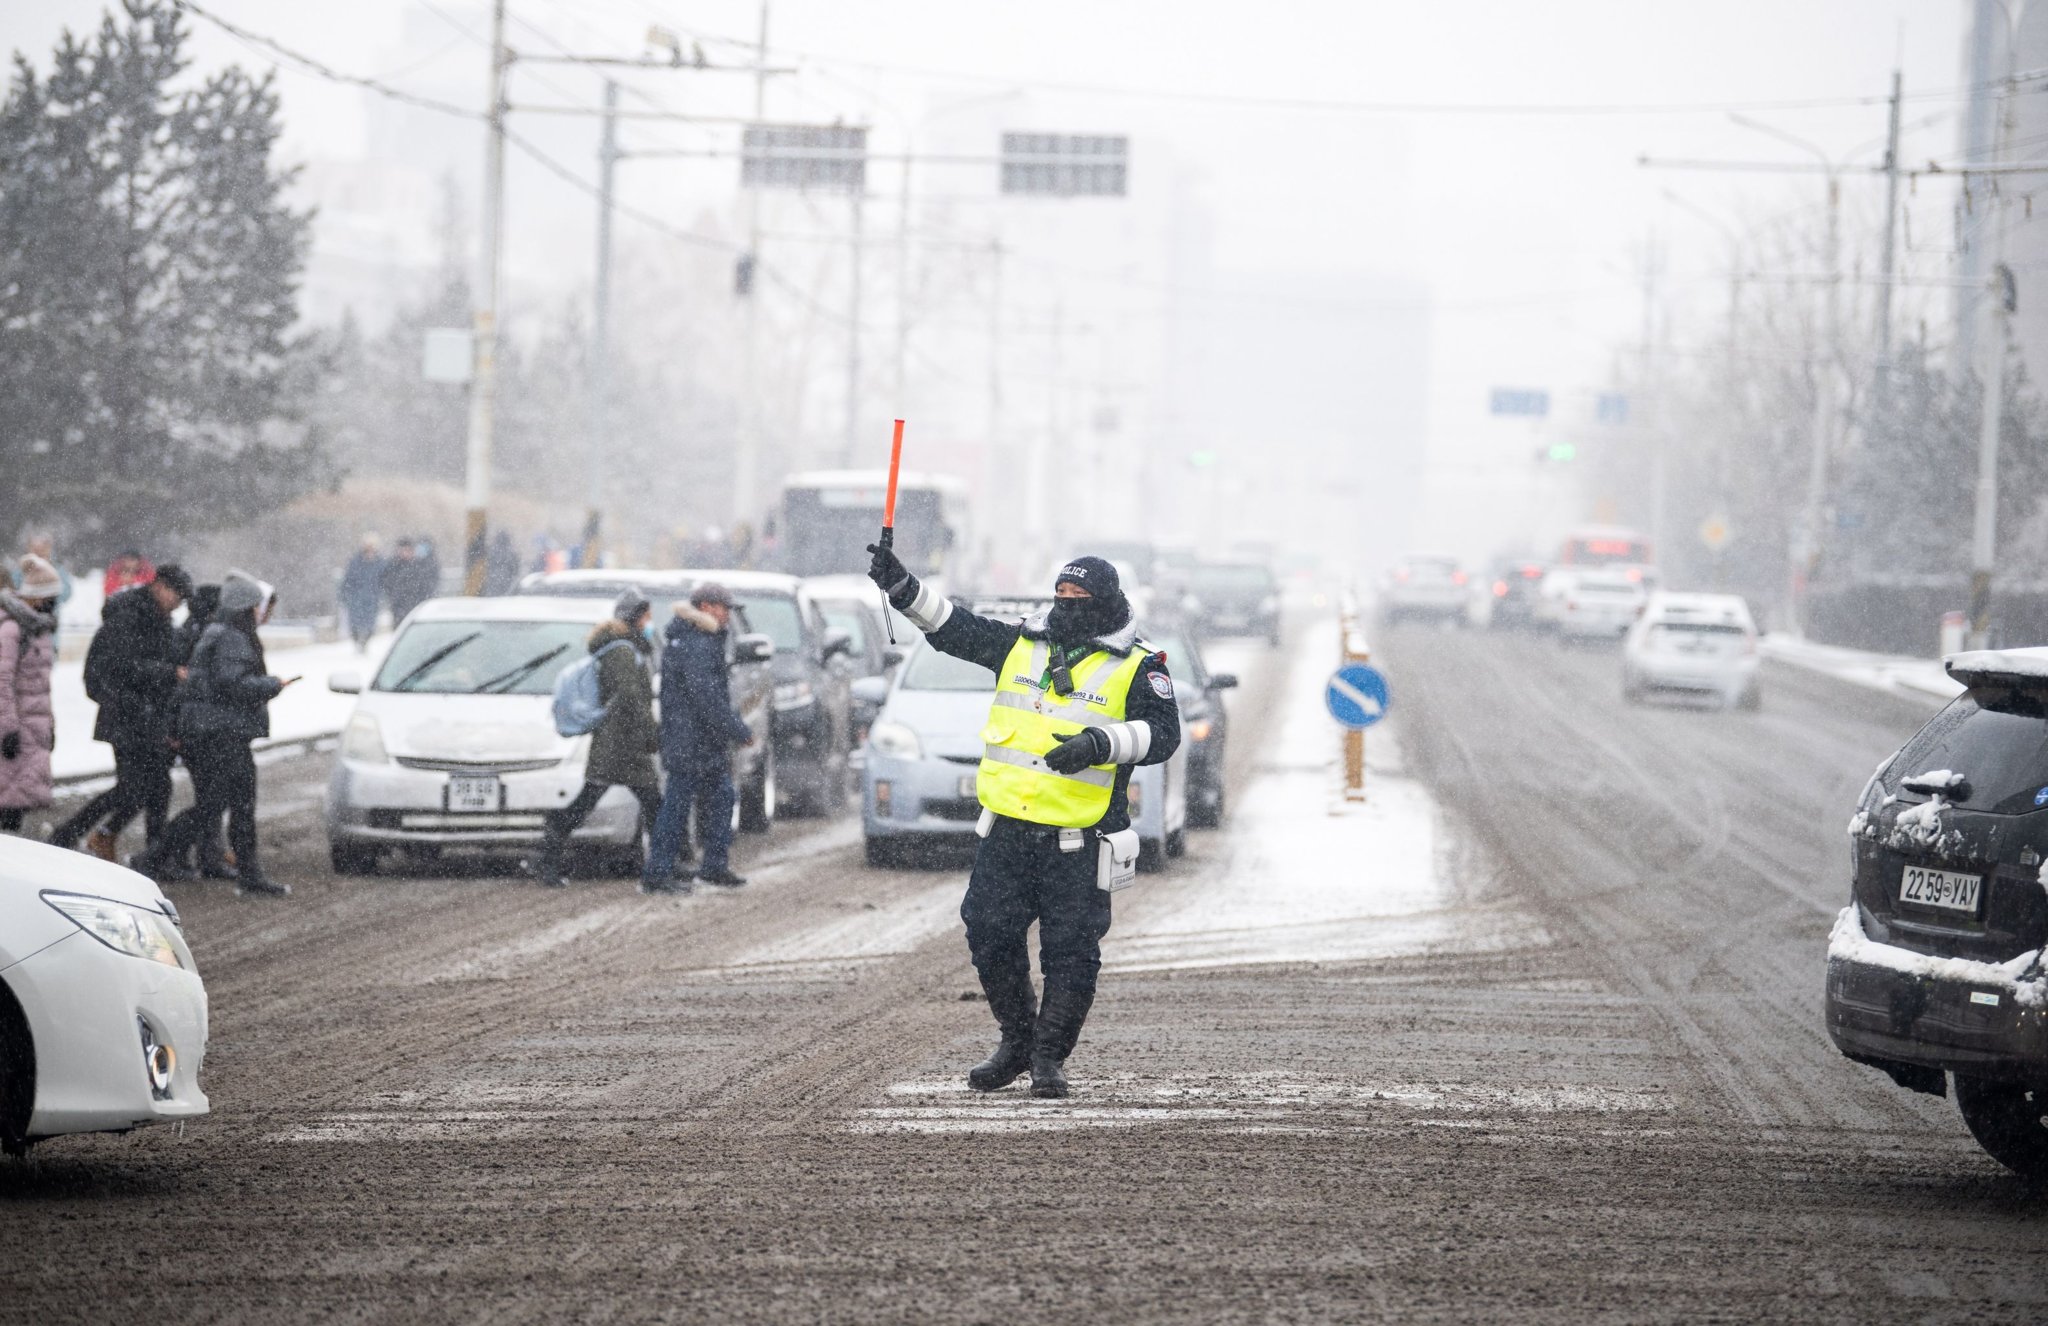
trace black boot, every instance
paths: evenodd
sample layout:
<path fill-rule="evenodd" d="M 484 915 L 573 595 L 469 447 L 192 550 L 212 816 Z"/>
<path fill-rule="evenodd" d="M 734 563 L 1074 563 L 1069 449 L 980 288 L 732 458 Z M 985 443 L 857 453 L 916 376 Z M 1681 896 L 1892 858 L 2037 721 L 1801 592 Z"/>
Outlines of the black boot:
<path fill-rule="evenodd" d="M 968 1086 L 975 1091 L 995 1091 L 1006 1087 L 1030 1068 L 1037 1000 L 1029 975 L 1028 958 L 1021 957 L 1016 963 L 992 964 L 990 969 L 978 969 L 986 999 L 1002 1035 L 998 1046 L 988 1058 L 970 1070 L 967 1077 Z"/>
<path fill-rule="evenodd" d="M 538 858 L 527 863 L 526 872 L 543 887 L 560 889 L 568 886 L 562 863 L 565 834 L 558 834 L 551 822 L 545 831 Z"/>
<path fill-rule="evenodd" d="M 1036 1020 L 1030 1066 L 1033 1097 L 1054 1099 L 1067 1097 L 1069 1088 L 1062 1064 L 1075 1046 L 1093 999 L 1093 989 L 1080 989 L 1061 983 L 1049 982 Z"/>

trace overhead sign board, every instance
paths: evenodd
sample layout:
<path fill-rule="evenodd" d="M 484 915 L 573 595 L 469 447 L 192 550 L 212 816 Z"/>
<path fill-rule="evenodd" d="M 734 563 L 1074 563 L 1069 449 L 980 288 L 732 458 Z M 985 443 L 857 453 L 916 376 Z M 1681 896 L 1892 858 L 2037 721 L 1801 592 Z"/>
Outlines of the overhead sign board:
<path fill-rule="evenodd" d="M 1549 411 L 1550 399 L 1548 391 L 1539 389 L 1493 388 L 1490 395 L 1490 412 L 1495 415 L 1535 417 L 1546 417 Z"/>
<path fill-rule="evenodd" d="M 742 187 L 859 193 L 864 190 L 867 157 L 866 128 L 835 125 L 756 125 L 746 126 L 742 139 Z"/>
<path fill-rule="evenodd" d="M 1004 132 L 1001 139 L 1000 187 L 1003 194 L 1073 197 L 1078 196 L 1125 196 L 1127 188 L 1128 137 L 1119 135 L 1080 135 L 1030 132 Z"/>
<path fill-rule="evenodd" d="M 1390 701 L 1388 685 L 1384 675 L 1367 664 L 1346 664 L 1332 676 L 1326 686 L 1326 704 L 1333 718 L 1346 729 L 1359 730 L 1372 726 L 1384 717 Z"/>
<path fill-rule="evenodd" d="M 1598 396 L 1596 404 L 1596 418 L 1599 423 L 1609 425 L 1624 425 L 1628 422 L 1630 405 L 1629 398 L 1625 393 L 1615 392 L 1603 392 Z"/>
<path fill-rule="evenodd" d="M 474 340 L 471 330 L 464 328 L 427 328 L 423 338 L 422 375 L 425 381 L 448 384 L 465 384 L 471 381 L 474 361 Z"/>

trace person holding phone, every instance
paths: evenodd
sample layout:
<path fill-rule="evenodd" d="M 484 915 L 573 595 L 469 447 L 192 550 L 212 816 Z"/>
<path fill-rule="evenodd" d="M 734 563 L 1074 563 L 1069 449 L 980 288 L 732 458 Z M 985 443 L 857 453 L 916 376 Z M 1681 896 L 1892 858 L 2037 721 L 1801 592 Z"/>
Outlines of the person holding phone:
<path fill-rule="evenodd" d="M 270 734 L 268 705 L 287 686 L 299 679 L 269 676 L 258 629 L 276 602 L 272 587 L 243 572 L 231 571 L 222 582 L 218 607 L 193 653 L 178 722 L 178 738 L 194 784 L 195 803 L 169 823 L 161 843 L 150 850 L 147 873 L 156 874 L 184 856 L 224 812 L 228 818 L 228 840 L 236 861 L 238 894 L 283 897 L 290 887 L 267 878 L 258 862 L 256 825 L 257 771 L 250 744 Z"/>

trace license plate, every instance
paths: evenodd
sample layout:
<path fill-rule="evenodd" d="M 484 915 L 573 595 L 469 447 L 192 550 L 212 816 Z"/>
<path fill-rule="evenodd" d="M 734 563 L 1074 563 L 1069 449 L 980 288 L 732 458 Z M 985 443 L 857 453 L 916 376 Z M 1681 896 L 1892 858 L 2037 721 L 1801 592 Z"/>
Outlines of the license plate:
<path fill-rule="evenodd" d="M 958 790 L 959 797 L 963 799 L 969 799 L 977 796 L 977 774 L 967 774 L 960 776 Z"/>
<path fill-rule="evenodd" d="M 1907 865 L 1904 870 L 1899 896 L 1901 902 L 1927 907 L 1973 914 L 1978 910 L 1982 883 L 1981 875 L 1942 871 Z"/>
<path fill-rule="evenodd" d="M 447 809 L 451 812 L 497 812 L 502 809 L 501 784 L 497 776 L 458 776 L 449 777 L 447 792 Z"/>

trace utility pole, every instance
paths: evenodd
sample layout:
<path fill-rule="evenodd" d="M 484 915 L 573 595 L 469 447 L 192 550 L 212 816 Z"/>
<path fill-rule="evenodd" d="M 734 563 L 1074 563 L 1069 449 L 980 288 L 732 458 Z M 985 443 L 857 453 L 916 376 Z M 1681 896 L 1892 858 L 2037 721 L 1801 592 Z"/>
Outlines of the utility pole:
<path fill-rule="evenodd" d="M 496 341 L 502 234 L 506 97 L 505 80 L 511 57 L 504 42 L 506 0 L 493 0 L 488 122 L 484 192 L 484 217 L 479 300 L 474 313 L 474 362 L 467 441 L 465 491 L 465 594 L 482 595 L 485 580 L 487 507 L 490 493 L 496 381 Z"/>
<path fill-rule="evenodd" d="M 1883 166 L 1887 181 L 1886 213 L 1883 230 L 1877 316 L 1877 359 L 1874 396 L 1877 409 L 1882 411 L 1888 404 L 1891 367 L 1893 290 L 1896 277 L 1896 244 L 1899 184 L 1901 176 L 1900 155 L 1902 92 L 1902 72 L 1894 70 L 1889 107 L 1887 146 Z"/>
<path fill-rule="evenodd" d="M 858 449 L 861 370 L 861 328 L 863 285 L 863 261 L 865 184 L 851 193 L 850 308 L 848 323 L 847 382 L 842 465 L 851 465 Z"/>
<path fill-rule="evenodd" d="M 1653 228 L 1647 237 L 1643 276 L 1643 300 L 1640 357 L 1639 418 L 1652 456 L 1651 533 L 1652 545 L 1660 555 L 1667 555 L 1667 515 L 1668 457 L 1659 425 L 1655 357 L 1655 314 L 1661 259 L 1656 233 Z"/>
<path fill-rule="evenodd" d="M 1839 346 L 1839 220 L 1841 191 L 1839 174 L 1831 170 L 1827 176 L 1828 206 L 1825 247 L 1824 312 L 1815 330 L 1813 359 L 1814 397 L 1810 427 L 1811 443 L 1807 488 L 1791 560 L 1791 587 L 1795 629 L 1802 637 L 1810 627 L 1810 586 L 1820 558 L 1823 511 L 1832 430 L 1836 414 L 1834 357 Z"/>
<path fill-rule="evenodd" d="M 586 385 L 589 447 L 586 463 L 586 535 L 582 563 L 586 567 L 596 565 L 602 542 L 602 515 L 605 494 L 603 481 L 608 457 L 609 347 L 614 183 L 619 151 L 617 144 L 618 83 L 607 78 L 604 85 L 604 114 L 599 153 L 599 201 L 595 282 Z"/>
<path fill-rule="evenodd" d="M 907 357 L 909 338 L 910 270 L 909 234 L 911 211 L 911 172 L 915 151 L 913 143 L 906 151 L 899 182 L 899 202 L 897 268 L 897 313 L 894 375 L 896 408 L 899 415 L 907 413 L 909 408 L 907 396 Z"/>
<path fill-rule="evenodd" d="M 759 384 L 758 295 L 751 289 L 744 291 L 742 400 L 737 414 L 738 432 L 734 454 L 733 507 L 737 518 L 752 526 L 759 506 L 758 492 L 761 440 L 763 429 Z M 768 74 L 766 60 L 769 26 L 769 4 L 762 0 L 756 53 L 753 121 L 758 124 L 765 120 L 765 96 Z M 759 190 L 746 190 L 748 243 L 744 258 L 758 278 L 762 234 Z"/>
<path fill-rule="evenodd" d="M 2005 382 L 2004 376 L 2009 316 L 2016 301 L 2013 277 L 2005 262 L 2007 218 L 2005 192 L 2000 181 L 1994 179 L 1985 228 L 1989 242 L 1989 289 L 1983 293 L 1985 328 L 1979 348 L 1983 388 L 1972 532 L 1972 572 L 1969 611 L 1969 648 L 1982 649 L 1989 644 L 1991 590 L 1996 557 L 1997 475 Z M 2011 143 L 2015 110 L 2016 25 L 2008 8 L 2008 40 L 2006 44 L 2006 66 L 1992 163 L 2002 164 Z"/>

